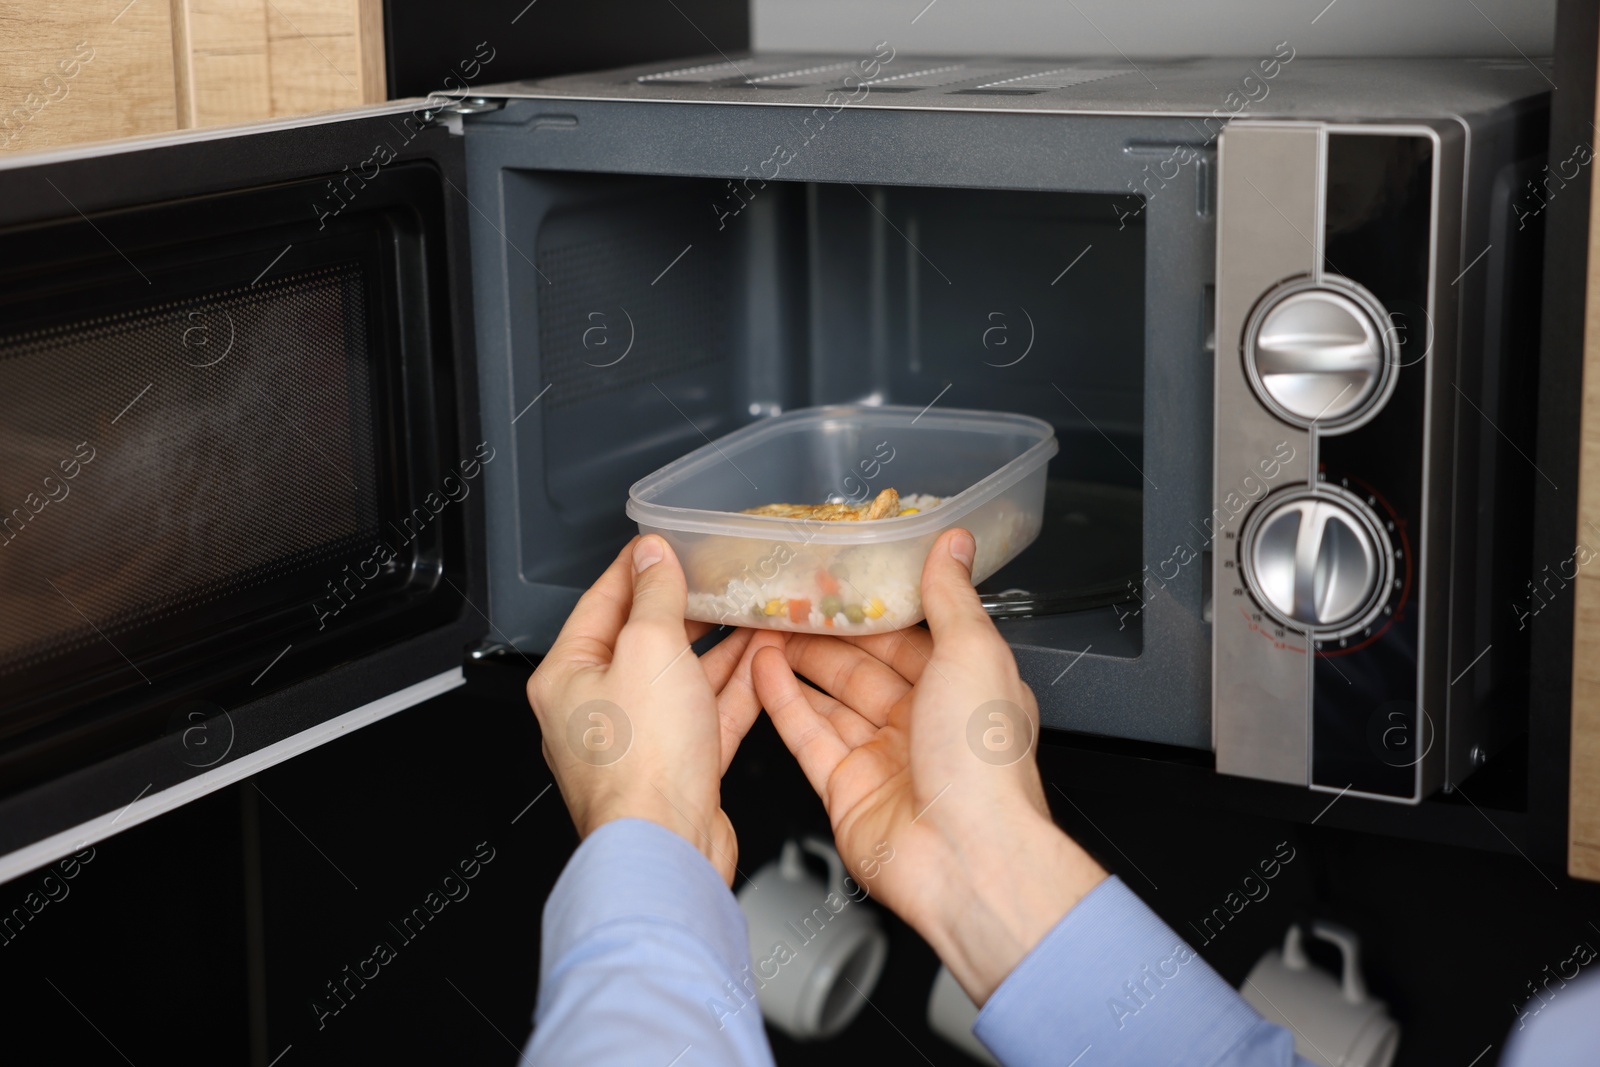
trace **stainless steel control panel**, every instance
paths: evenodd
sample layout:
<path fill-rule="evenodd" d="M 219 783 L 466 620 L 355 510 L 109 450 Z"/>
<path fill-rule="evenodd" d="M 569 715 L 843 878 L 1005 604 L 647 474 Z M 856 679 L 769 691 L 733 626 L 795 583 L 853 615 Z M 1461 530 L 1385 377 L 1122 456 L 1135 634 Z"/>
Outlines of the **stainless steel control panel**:
<path fill-rule="evenodd" d="M 1246 122 L 1230 125 L 1220 140 L 1216 294 L 1216 430 L 1214 495 L 1220 547 L 1213 560 L 1213 741 L 1220 772 L 1413 803 L 1439 784 L 1444 748 L 1432 743 L 1444 718 L 1434 677 L 1443 663 L 1442 619 L 1439 568 L 1442 523 L 1429 477 L 1448 436 L 1437 394 L 1443 362 L 1433 293 L 1439 167 L 1446 148 L 1433 129 Z M 1406 330 L 1397 308 L 1422 307 L 1427 328 Z"/>

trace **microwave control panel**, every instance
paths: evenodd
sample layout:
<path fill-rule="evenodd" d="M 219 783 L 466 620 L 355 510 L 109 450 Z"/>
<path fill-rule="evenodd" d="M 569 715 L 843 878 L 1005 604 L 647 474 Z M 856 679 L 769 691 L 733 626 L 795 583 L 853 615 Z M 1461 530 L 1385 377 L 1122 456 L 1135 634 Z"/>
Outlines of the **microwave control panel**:
<path fill-rule="evenodd" d="M 1218 344 L 1214 521 L 1226 550 L 1214 560 L 1213 737 L 1219 771 L 1402 802 L 1416 802 L 1439 786 L 1443 776 L 1442 715 L 1448 513 L 1437 504 L 1449 495 L 1450 389 L 1448 311 L 1438 307 L 1434 264 L 1454 261 L 1436 228 L 1441 171 L 1455 147 L 1431 128 L 1242 122 L 1226 129 L 1220 147 L 1217 301 Z"/>

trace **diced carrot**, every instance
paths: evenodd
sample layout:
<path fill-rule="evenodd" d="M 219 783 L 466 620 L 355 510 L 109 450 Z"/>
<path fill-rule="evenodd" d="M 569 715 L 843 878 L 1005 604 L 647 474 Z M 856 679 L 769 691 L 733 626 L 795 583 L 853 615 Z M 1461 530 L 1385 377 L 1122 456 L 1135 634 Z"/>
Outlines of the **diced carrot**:
<path fill-rule="evenodd" d="M 824 619 L 823 623 L 825 627 L 832 628 L 834 625 L 833 618 L 829 617 Z"/>
<path fill-rule="evenodd" d="M 833 595 L 838 593 L 840 586 L 838 580 L 825 569 L 819 569 L 816 574 L 816 582 L 820 590 L 825 594 Z"/>
<path fill-rule="evenodd" d="M 795 598 L 788 601 L 788 614 L 791 621 L 797 624 L 804 622 L 808 618 L 810 611 L 810 600 L 805 598 Z"/>

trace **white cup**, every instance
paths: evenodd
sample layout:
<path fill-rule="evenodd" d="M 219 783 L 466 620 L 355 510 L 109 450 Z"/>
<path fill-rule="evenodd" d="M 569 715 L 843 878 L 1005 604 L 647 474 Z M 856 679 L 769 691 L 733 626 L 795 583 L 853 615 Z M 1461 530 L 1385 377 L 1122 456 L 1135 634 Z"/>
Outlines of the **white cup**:
<path fill-rule="evenodd" d="M 765 1020 L 799 1040 L 826 1038 L 845 1028 L 865 1005 L 883 969 L 888 941 L 872 909 L 865 905 L 866 889 L 847 877 L 844 865 L 832 847 L 815 837 L 785 842 L 779 859 L 760 868 L 736 896 L 747 920 L 757 998 Z M 826 884 L 806 868 L 803 851 L 825 859 L 830 873 Z"/>
<path fill-rule="evenodd" d="M 1268 951 L 1252 970 L 1240 992 L 1264 1018 L 1290 1029 L 1294 1034 L 1297 1055 L 1324 1067 L 1389 1067 L 1396 1054 L 1400 1034 L 1399 1025 L 1387 1016 L 1385 1003 L 1368 996 L 1360 972 L 1358 939 L 1352 932 L 1329 923 L 1313 923 L 1311 935 L 1339 946 L 1343 959 L 1342 979 L 1311 965 L 1304 951 L 1302 931 L 1297 924 L 1290 927 L 1281 950 Z"/>
<path fill-rule="evenodd" d="M 999 1063 L 974 1034 L 972 1029 L 980 1010 L 957 982 L 947 967 L 941 964 L 930 993 L 927 1011 L 927 1019 L 930 1029 L 979 1062 L 994 1067 L 1000 1067 Z"/>

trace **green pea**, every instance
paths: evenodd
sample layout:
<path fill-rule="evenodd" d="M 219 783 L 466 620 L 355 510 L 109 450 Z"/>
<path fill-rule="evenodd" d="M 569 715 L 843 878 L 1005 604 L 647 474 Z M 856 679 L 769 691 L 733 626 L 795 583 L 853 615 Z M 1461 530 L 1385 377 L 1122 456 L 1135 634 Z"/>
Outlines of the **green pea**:
<path fill-rule="evenodd" d="M 821 600 L 820 609 L 825 618 L 831 618 L 839 613 L 844 608 L 838 595 L 825 595 Z"/>
<path fill-rule="evenodd" d="M 844 613 L 848 621 L 852 623 L 861 623 L 864 619 L 864 611 L 862 606 L 858 604 L 850 604 L 843 607 Z"/>

